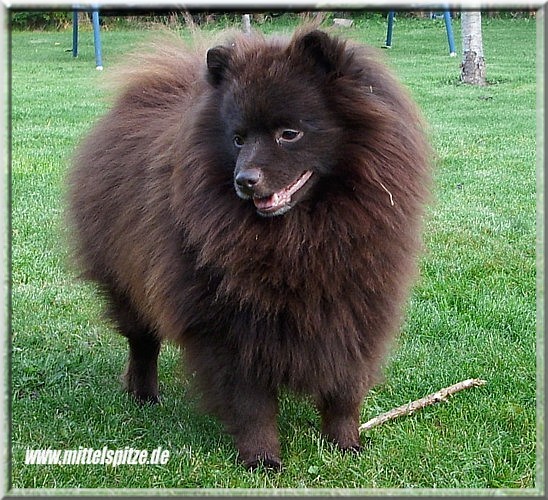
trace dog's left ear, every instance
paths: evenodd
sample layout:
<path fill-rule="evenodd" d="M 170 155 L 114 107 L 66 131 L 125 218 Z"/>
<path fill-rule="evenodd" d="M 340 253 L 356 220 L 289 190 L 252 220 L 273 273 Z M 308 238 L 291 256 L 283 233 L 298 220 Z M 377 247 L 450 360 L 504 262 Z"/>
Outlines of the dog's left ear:
<path fill-rule="evenodd" d="M 217 46 L 208 50 L 206 56 L 206 60 L 208 72 L 207 77 L 208 81 L 215 87 L 219 86 L 224 79 L 227 71 L 230 65 L 232 52 L 230 49 L 224 46 Z"/>
<path fill-rule="evenodd" d="M 345 54 L 344 42 L 331 37 L 324 32 L 319 30 L 314 30 L 303 35 L 297 35 L 290 46 L 289 51 L 301 56 L 301 60 L 310 65 L 320 72 L 326 75 L 340 74 Z"/>

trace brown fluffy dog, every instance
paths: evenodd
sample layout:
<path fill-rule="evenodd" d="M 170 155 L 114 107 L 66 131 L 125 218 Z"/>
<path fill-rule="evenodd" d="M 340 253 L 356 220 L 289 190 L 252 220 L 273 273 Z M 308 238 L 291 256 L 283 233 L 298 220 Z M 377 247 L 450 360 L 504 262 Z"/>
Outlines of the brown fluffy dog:
<path fill-rule="evenodd" d="M 181 48 L 167 48 L 145 58 L 141 71 L 130 76 L 113 107 L 79 148 L 70 179 L 70 217 L 77 245 L 76 254 L 84 276 L 98 283 L 110 306 L 110 313 L 129 342 L 129 360 L 125 376 L 128 391 L 141 401 L 158 400 L 157 359 L 162 339 L 170 339 L 182 345 L 187 369 L 194 374 L 207 409 L 217 415 L 234 438 L 241 459 L 249 468 L 261 463 L 278 469 L 281 463 L 276 423 L 278 390 L 282 387 L 311 396 L 321 414 L 323 434 L 343 449 L 359 450 L 358 422 L 360 406 L 377 373 L 389 340 L 399 325 L 402 310 L 415 270 L 420 241 L 420 223 L 429 185 L 429 152 L 415 105 L 383 65 L 376 61 L 370 50 L 309 28 L 298 31 L 290 40 L 235 35 L 228 44 L 210 49 L 206 55 Z"/>

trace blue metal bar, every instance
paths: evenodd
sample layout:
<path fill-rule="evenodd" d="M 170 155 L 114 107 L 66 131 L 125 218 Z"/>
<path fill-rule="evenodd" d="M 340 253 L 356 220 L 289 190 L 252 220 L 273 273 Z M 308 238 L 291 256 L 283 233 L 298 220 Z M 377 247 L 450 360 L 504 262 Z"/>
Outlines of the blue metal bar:
<path fill-rule="evenodd" d="M 102 55 L 100 34 L 99 15 L 99 9 L 92 9 L 92 19 L 94 40 L 96 67 L 97 70 L 103 70 L 102 59 Z"/>
<path fill-rule="evenodd" d="M 78 55 L 78 12 L 77 10 L 73 10 L 72 18 L 73 28 L 73 36 L 72 51 L 73 57 L 77 57 Z"/>
<path fill-rule="evenodd" d="M 449 45 L 450 56 L 452 57 L 456 56 L 455 44 L 451 22 L 451 18 L 449 10 L 445 10 L 443 14 L 446 28 L 448 41 Z"/>
<path fill-rule="evenodd" d="M 392 42 L 393 27 L 395 11 L 394 10 L 390 10 L 388 14 L 388 24 L 386 42 L 384 47 L 387 48 L 391 48 Z"/>

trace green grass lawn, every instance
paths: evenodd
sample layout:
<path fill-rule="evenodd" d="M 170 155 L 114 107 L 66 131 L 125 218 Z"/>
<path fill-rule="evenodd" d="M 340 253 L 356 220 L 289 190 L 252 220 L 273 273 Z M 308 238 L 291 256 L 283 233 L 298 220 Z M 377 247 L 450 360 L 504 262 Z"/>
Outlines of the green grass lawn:
<path fill-rule="evenodd" d="M 71 32 L 17 32 L 12 34 L 12 152 L 11 175 L 12 251 L 11 380 L 11 480 L 13 488 L 180 488 L 387 489 L 392 488 L 537 489 L 536 338 L 536 23 L 529 19 L 484 19 L 483 34 L 489 86 L 477 89 L 458 83 L 460 57 L 449 58 L 443 21 L 397 19 L 392 49 L 381 53 L 419 102 L 428 121 L 436 154 L 435 201 L 429 210 L 420 278 L 410 301 L 407 320 L 386 367 L 386 379 L 367 396 L 361 421 L 471 376 L 487 380 L 487 385 L 457 394 L 448 401 L 368 431 L 364 453 L 358 456 L 343 455 L 321 438 L 317 413 L 307 402 L 284 395 L 279 422 L 285 468 L 282 473 L 248 472 L 237 464 L 234 446 L 216 421 L 198 413 L 174 347 L 166 345 L 160 358 L 161 405 L 140 408 L 122 392 L 118 378 L 127 356 L 126 342 L 101 319 L 101 304 L 92 287 L 77 281 L 67 265 L 67 250 L 63 232 L 63 181 L 74 146 L 107 107 L 101 82 L 113 70 L 111 65 L 143 38 L 143 31 L 115 30 L 102 32 L 105 71 L 96 72 L 91 31 L 80 32 L 80 58 L 71 58 Z M 159 446 L 170 451 L 170 459 L 166 465 L 24 465 L 25 449 L 104 448 L 117 449 L 129 447 L 152 450 Z M 385 38 L 386 20 L 379 18 L 359 19 L 346 34 L 380 48 Z M 290 30 L 286 21 L 264 25 L 264 31 Z M 456 43 L 460 53 L 460 23 L 454 22 Z"/>

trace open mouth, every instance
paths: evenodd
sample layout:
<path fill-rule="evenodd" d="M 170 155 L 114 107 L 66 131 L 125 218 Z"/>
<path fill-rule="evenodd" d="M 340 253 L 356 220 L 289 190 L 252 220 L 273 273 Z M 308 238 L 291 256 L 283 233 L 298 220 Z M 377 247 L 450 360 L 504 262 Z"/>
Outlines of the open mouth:
<path fill-rule="evenodd" d="M 312 175 L 312 171 L 305 171 L 296 181 L 281 190 L 266 197 L 253 197 L 253 201 L 258 212 L 262 215 L 271 216 L 280 215 L 288 211 L 291 207 L 291 202 L 293 195 L 303 187 Z"/>

